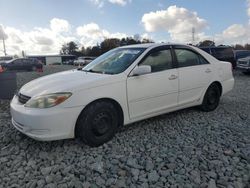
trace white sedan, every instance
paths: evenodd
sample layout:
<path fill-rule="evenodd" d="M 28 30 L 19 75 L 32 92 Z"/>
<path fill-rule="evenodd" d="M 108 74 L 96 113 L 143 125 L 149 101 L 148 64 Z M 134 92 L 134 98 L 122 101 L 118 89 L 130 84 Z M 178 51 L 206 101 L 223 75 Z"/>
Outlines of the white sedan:
<path fill-rule="evenodd" d="M 17 95 L 15 95 L 11 103 L 12 123 L 18 130 L 32 138 L 45 141 L 79 137 L 87 144 L 91 146 L 98 146 L 110 140 L 115 134 L 118 127 L 148 118 L 169 112 L 193 106 L 198 106 L 204 111 L 211 111 L 216 109 L 220 101 L 220 97 L 232 89 L 234 85 L 234 80 L 230 63 L 219 61 L 205 52 L 197 48 L 192 46 L 172 44 L 141 44 L 116 48 L 104 54 L 90 63 L 85 68 L 62 72 L 39 78 L 28 83 L 21 88 Z"/>

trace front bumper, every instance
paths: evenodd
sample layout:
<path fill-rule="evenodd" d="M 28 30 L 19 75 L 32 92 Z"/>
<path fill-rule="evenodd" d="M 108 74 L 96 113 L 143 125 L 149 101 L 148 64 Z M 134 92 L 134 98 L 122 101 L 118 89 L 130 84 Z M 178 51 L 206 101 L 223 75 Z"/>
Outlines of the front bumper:
<path fill-rule="evenodd" d="M 46 141 L 64 139 L 70 138 L 74 138 L 74 130 L 77 119 L 79 115 L 84 107 L 82 106 L 75 107 L 69 108 L 65 108 L 57 106 L 55 107 L 44 109 L 37 109 L 24 107 L 24 105 L 19 102 L 17 96 L 14 96 L 10 104 L 11 108 L 12 122 L 13 126 L 21 132 L 26 135 L 37 140 Z"/>
<path fill-rule="evenodd" d="M 240 71 L 250 72 L 250 66 L 237 65 L 237 69 L 242 70 Z"/>

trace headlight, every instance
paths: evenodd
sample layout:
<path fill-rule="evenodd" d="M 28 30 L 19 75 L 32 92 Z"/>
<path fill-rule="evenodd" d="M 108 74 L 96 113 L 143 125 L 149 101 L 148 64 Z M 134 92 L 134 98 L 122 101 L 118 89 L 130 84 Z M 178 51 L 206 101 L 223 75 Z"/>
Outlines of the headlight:
<path fill-rule="evenodd" d="M 73 93 L 66 92 L 64 93 L 58 93 L 43 95 L 32 98 L 25 104 L 25 107 L 36 108 L 49 108 L 57 105 L 63 102 L 69 98 L 72 94 Z"/>

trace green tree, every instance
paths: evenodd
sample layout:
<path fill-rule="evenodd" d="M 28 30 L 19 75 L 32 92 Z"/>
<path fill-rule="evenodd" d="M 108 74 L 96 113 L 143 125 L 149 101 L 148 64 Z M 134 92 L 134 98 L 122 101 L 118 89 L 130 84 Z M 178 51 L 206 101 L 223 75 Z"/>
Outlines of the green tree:
<path fill-rule="evenodd" d="M 78 56 L 80 52 L 78 51 L 76 50 L 78 50 L 78 46 L 75 42 L 71 41 L 71 42 L 64 44 L 61 49 L 60 54 L 65 55 L 76 55 Z"/>
<path fill-rule="evenodd" d="M 101 42 L 100 46 L 101 50 L 101 53 L 104 53 L 112 49 L 120 46 L 120 40 L 116 38 L 112 38 L 110 39 L 106 39 L 102 42 Z"/>
<path fill-rule="evenodd" d="M 237 44 L 234 46 L 235 51 L 236 50 L 244 50 L 245 49 L 243 45 Z"/>
<path fill-rule="evenodd" d="M 201 47 L 214 46 L 215 46 L 215 42 L 210 40 L 206 40 L 199 42 L 198 46 Z"/>
<path fill-rule="evenodd" d="M 250 44 L 245 44 L 244 48 L 245 46 L 245 50 L 250 50 Z"/>

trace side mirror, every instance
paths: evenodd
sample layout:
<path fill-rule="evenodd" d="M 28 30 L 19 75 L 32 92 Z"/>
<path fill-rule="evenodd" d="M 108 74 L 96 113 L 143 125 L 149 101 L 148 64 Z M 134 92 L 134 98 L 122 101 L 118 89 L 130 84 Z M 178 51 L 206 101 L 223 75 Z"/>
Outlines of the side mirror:
<path fill-rule="evenodd" d="M 146 74 L 151 73 L 151 66 L 147 65 L 143 65 L 135 67 L 131 74 L 133 76 L 137 76 Z"/>

